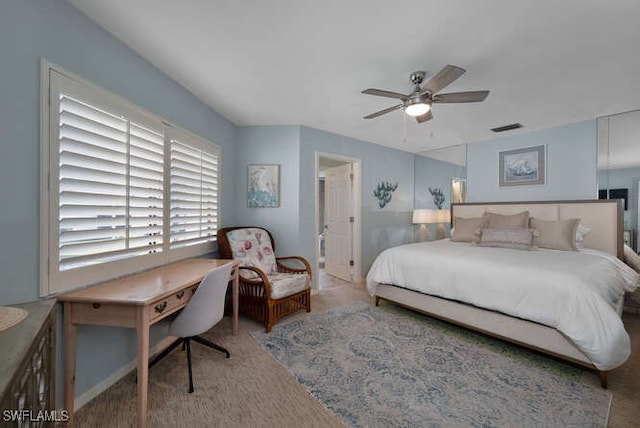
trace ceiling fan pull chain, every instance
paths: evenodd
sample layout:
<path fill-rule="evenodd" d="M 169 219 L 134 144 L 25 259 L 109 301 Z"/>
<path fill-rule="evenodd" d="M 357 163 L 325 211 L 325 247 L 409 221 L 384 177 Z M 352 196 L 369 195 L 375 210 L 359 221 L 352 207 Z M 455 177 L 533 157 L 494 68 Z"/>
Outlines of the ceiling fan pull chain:
<path fill-rule="evenodd" d="M 406 124 L 407 118 L 406 120 L 407 115 L 405 114 L 402 115 L 403 119 L 403 143 L 407 144 L 407 133 Z M 403 110 L 404 112 L 404 109 Z"/>

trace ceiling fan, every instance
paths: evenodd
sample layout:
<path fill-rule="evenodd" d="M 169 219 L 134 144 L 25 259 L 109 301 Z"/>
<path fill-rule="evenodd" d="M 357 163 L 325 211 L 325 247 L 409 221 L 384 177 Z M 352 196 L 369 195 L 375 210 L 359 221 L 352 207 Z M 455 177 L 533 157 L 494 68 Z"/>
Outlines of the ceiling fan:
<path fill-rule="evenodd" d="M 467 71 L 465 69 L 451 65 L 447 65 L 421 87 L 426 74 L 424 71 L 416 71 L 410 74 L 410 80 L 415 86 L 414 91 L 407 95 L 391 91 L 376 89 L 366 89 L 361 93 L 373 95 L 400 99 L 402 103 L 371 114 L 363 118 L 366 119 L 371 119 L 404 107 L 405 113 L 416 118 L 417 122 L 420 123 L 427 121 L 433 118 L 431 107 L 432 103 L 457 103 L 480 102 L 484 100 L 489 94 L 489 90 L 472 91 L 438 94 L 436 93 L 450 84 Z"/>

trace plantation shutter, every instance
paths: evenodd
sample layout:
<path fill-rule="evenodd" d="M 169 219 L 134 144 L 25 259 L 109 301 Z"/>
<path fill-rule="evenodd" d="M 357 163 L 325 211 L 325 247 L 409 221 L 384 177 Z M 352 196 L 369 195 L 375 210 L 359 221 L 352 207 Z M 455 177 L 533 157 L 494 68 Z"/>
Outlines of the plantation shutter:
<path fill-rule="evenodd" d="M 170 248 L 173 249 L 215 241 L 218 224 L 218 167 L 219 157 L 216 150 L 206 151 L 194 144 L 171 139 L 170 164 Z"/>
<path fill-rule="evenodd" d="M 45 296 L 100 282 L 187 258 L 200 256 L 214 251 L 218 224 L 220 147 L 174 125 L 128 101 L 50 64 L 45 62 L 42 69 L 41 107 L 42 111 L 40 199 L 40 251 L 39 266 L 41 295 Z"/>
<path fill-rule="evenodd" d="M 59 261 L 60 271 L 158 251 L 162 251 L 163 139 L 161 128 L 155 131 L 133 123 L 120 115 L 109 112 L 61 93 L 59 117 Z"/>

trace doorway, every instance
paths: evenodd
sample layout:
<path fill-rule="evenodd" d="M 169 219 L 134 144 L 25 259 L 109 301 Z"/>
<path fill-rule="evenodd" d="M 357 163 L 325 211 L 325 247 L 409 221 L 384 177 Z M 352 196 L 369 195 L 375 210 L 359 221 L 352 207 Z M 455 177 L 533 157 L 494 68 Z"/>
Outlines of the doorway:
<path fill-rule="evenodd" d="M 316 253 L 316 265 L 318 269 L 318 289 L 332 288 L 347 283 L 357 283 L 361 282 L 360 214 L 361 210 L 360 179 L 360 163 L 359 159 L 324 153 L 316 153 L 316 195 L 316 234 L 317 238 Z"/>

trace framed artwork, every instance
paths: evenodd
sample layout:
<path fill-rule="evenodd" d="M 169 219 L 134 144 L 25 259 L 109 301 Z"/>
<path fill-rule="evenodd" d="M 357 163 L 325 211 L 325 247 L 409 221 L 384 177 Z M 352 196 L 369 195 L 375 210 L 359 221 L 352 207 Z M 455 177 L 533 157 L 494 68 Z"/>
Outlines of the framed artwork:
<path fill-rule="evenodd" d="M 257 164 L 248 165 L 247 178 L 247 204 L 249 208 L 262 207 L 279 207 L 280 203 L 280 179 L 279 174 L 281 165 Z"/>
<path fill-rule="evenodd" d="M 523 148 L 499 152 L 499 187 L 519 186 L 528 185 L 540 185 L 545 184 L 546 162 L 545 164 L 546 146 L 544 145 Z"/>

